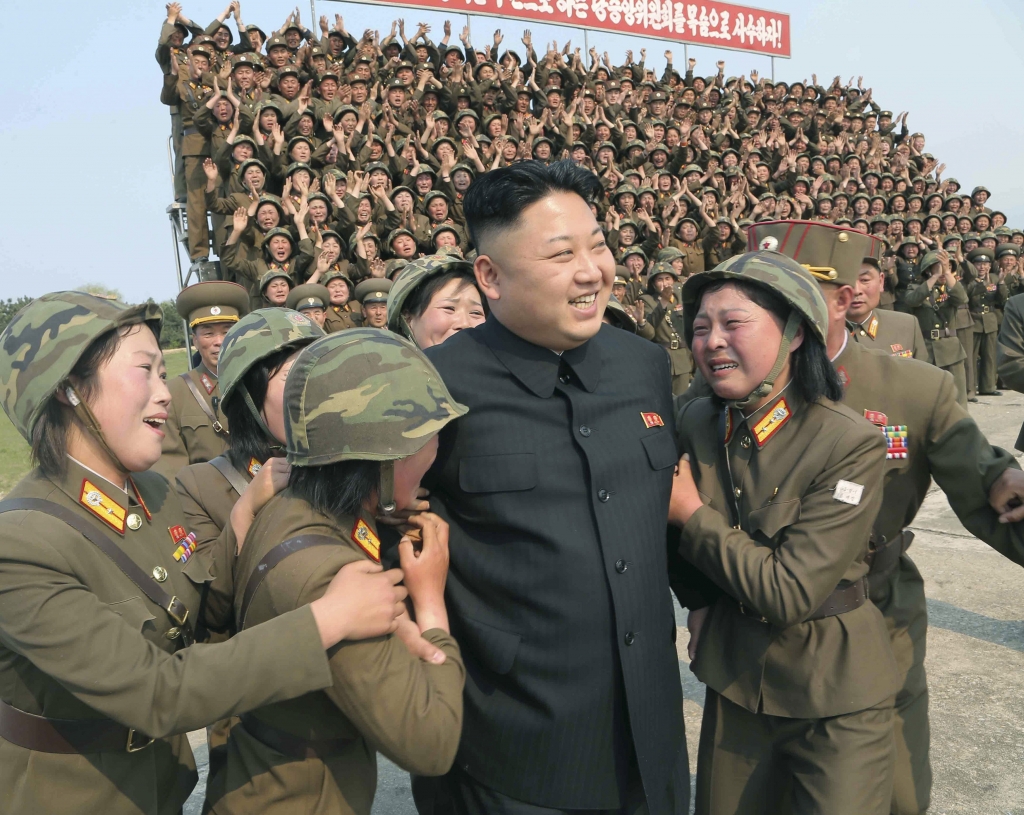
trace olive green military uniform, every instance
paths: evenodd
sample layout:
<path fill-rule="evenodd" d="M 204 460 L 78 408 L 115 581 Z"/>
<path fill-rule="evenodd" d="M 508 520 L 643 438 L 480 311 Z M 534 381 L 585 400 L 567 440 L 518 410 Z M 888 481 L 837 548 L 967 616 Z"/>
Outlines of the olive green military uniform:
<path fill-rule="evenodd" d="M 705 504 L 683 527 L 682 555 L 728 593 L 715 602 L 701 632 L 693 671 L 708 687 L 698 760 L 696 813 L 779 812 L 782 790 L 775 789 L 772 776 L 783 766 L 795 777 L 791 811 L 885 815 L 891 797 L 893 696 L 899 685 L 884 618 L 870 600 L 841 615 L 810 619 L 839 586 L 863 586 L 871 526 L 881 502 L 884 443 L 880 433 L 847 408 L 827 401 L 806 405 L 792 388 L 746 419 L 734 408 L 726 421 L 720 401 L 704 398 L 685 404 L 676 419 L 680 448 L 696 461 L 695 482 Z M 862 488 L 856 504 L 836 500 L 833 490 L 841 480 Z M 728 458 L 732 481 L 719 461 Z"/>
<path fill-rule="evenodd" d="M 980 275 L 965 287 L 968 295 L 970 312 L 973 319 L 973 341 L 972 356 L 967 364 L 977 373 L 977 393 L 983 395 L 996 392 L 997 376 L 996 354 L 998 342 L 999 318 L 1008 295 L 1007 287 L 990 271 L 984 278 Z M 991 264 L 994 260 L 994 252 L 979 247 L 968 254 L 968 259 L 972 262 L 987 260 Z"/>
<path fill-rule="evenodd" d="M 957 306 L 968 302 L 968 296 L 960 282 L 948 290 L 944 283 L 938 282 L 930 291 L 925 281 L 907 288 L 903 301 L 918 320 L 924 337 L 935 365 L 951 373 L 957 386 L 958 401 L 966 407 L 967 393 L 965 367 L 966 355 L 956 333 Z"/>
<path fill-rule="evenodd" d="M 689 608 L 711 605 L 698 642 L 693 671 L 708 687 L 698 758 L 696 813 L 888 813 L 893 773 L 892 719 L 898 676 L 884 619 L 866 595 L 871 527 L 881 504 L 885 441 L 873 426 L 852 411 L 823 397 L 811 404 L 804 401 L 797 386 L 786 385 L 756 410 L 744 411 L 711 396 L 683 403 L 675 417 L 680 451 L 689 454 L 702 504 L 683 525 L 680 555 L 711 583 L 677 584 Z M 702 287 L 717 279 L 747 281 L 780 295 L 791 309 L 773 372 L 744 401 L 770 393 L 790 342 L 802 324 L 807 342 L 825 343 L 829 311 L 811 272 L 832 273 L 845 252 L 855 254 L 858 268 L 864 255 L 846 236 L 845 245 L 828 259 L 802 267 L 794 260 L 771 250 L 747 253 L 687 282 L 683 288 L 684 313 L 689 337 Z"/>
<path fill-rule="evenodd" d="M 683 276 L 688 277 L 693 274 L 705 271 L 705 252 L 703 243 L 698 239 L 692 242 L 687 242 L 679 238 L 671 238 L 668 245 L 680 251 L 683 259 Z"/>
<path fill-rule="evenodd" d="M 924 664 L 928 624 L 923 579 L 906 551 L 913 537 L 905 528 L 911 524 L 934 479 L 946 495 L 954 511 L 971 532 L 1017 563 L 1024 563 L 1024 549 L 1019 531 L 998 522 L 998 514 L 988 505 L 988 490 L 1007 466 L 1017 466 L 1008 452 L 991 446 L 958 400 L 953 377 L 919 362 L 889 358 L 861 348 L 857 334 L 834 361 L 845 384 L 844 404 L 875 423 L 888 440 L 883 503 L 874 526 L 870 595 L 885 617 L 902 682 L 896 698 L 896 769 L 892 812 L 902 815 L 925 812 L 929 803 L 932 779 L 929 756 L 928 694 Z"/>
<path fill-rule="evenodd" d="M 18 815 L 64 812 L 128 815 L 178 812 L 196 782 L 195 764 L 185 733 L 220 717 L 327 687 L 332 678 L 313 615 L 306 608 L 284 616 L 229 643 L 209 648 L 186 648 L 198 610 L 201 586 L 211 584 L 205 618 L 212 622 L 230 613 L 231 571 L 210 572 L 219 559 L 208 548 L 200 549 L 167 482 L 155 473 L 136 473 L 123 485 L 114 485 L 69 457 L 64 475 L 49 477 L 36 468 L 12 489 L 0 518 L 4 557 L 0 573 L 0 785 L 4 790 L 3 812 Z M 23 437 L 30 438 L 38 417 L 90 341 L 139 314 L 159 332 L 160 311 L 153 305 L 130 308 L 76 292 L 60 292 L 37 299 L 1 335 L 7 354 L 0 363 L 0 388 L 4 409 Z M 102 549 L 104 545 L 139 571 L 133 578 Z M 26 506 L 25 500 L 51 502 L 56 508 Z M 170 594 L 167 606 L 150 598 Z M 77 529 L 92 528 L 91 539 Z"/>
<path fill-rule="evenodd" d="M 153 469 L 171 480 L 187 464 L 208 461 L 223 453 L 227 449 L 228 437 L 227 419 L 216 409 L 220 397 L 217 376 L 201 363 L 198 367 L 166 382 L 172 399 L 164 429 L 161 458 Z"/>
<path fill-rule="evenodd" d="M 338 306 L 330 305 L 326 311 L 326 316 L 324 326 L 324 330 L 328 333 L 333 333 L 352 328 L 359 327 L 362 317 L 349 309 L 351 301 L 343 306 Z"/>
<path fill-rule="evenodd" d="M 344 812 L 369 815 L 376 786 L 376 754 L 379 750 L 409 771 L 423 775 L 443 775 L 454 761 L 462 726 L 464 667 L 454 638 L 434 628 L 423 635 L 447 654 L 443 666 L 420 662 L 395 635 L 343 643 L 330 655 L 333 687 L 288 703 L 265 706 L 244 717 L 229 739 L 224 793 L 207 804 L 215 815 L 242 813 Z M 293 467 L 308 467 L 348 460 L 382 459 L 380 505 L 393 504 L 392 477 L 393 460 L 415 453 L 444 425 L 467 410 L 452 400 L 436 372 L 411 342 L 380 329 L 360 329 L 326 337 L 303 350 L 291 369 L 284 394 L 288 458 Z M 317 599 L 342 565 L 365 559 L 380 563 L 380 544 L 374 518 L 364 510 L 356 517 L 324 516 L 288 487 L 261 510 L 248 534 L 237 565 L 236 620 L 239 631 Z"/>
<path fill-rule="evenodd" d="M 203 164 L 204 159 L 210 155 L 209 140 L 195 127 L 194 118 L 205 103 L 213 89 L 203 78 L 195 80 L 190 79 L 187 69 L 179 79 L 177 87 L 180 103 L 179 108 L 182 120 L 183 134 L 180 153 L 183 157 L 186 188 L 186 212 L 188 220 L 188 243 L 190 259 L 194 260 L 206 258 L 209 253 L 209 232 L 205 204 L 205 192 L 206 180 Z M 204 52 L 212 57 L 212 49 L 205 49 Z"/>
<path fill-rule="evenodd" d="M 909 357 L 930 362 L 929 351 L 923 337 L 919 323 L 913 316 L 900 312 L 875 308 L 861 323 L 849 322 L 848 327 L 859 343 L 867 347 L 883 351 L 894 356 Z"/>
<path fill-rule="evenodd" d="M 678 277 L 671 265 L 665 262 L 657 262 L 648 277 L 648 293 L 642 295 L 637 299 L 644 304 L 646 323 L 652 326 L 654 331 L 653 341 L 665 348 L 671 361 L 672 391 L 674 395 L 682 394 L 688 387 L 693 374 L 693 357 L 683 338 L 683 309 L 679 298 L 678 291 L 674 290 L 671 301 L 667 304 L 653 293 L 651 282 L 657 274 L 669 274 L 678 282 Z"/>
<path fill-rule="evenodd" d="M 1004 309 L 1004 318 L 999 330 L 997 353 L 997 369 L 1000 380 L 1009 388 L 1024 393 L 1024 295 L 1016 295 L 1007 300 Z M 1016 450 L 1024 451 L 1024 427 L 1023 425 L 1015 445 Z"/>

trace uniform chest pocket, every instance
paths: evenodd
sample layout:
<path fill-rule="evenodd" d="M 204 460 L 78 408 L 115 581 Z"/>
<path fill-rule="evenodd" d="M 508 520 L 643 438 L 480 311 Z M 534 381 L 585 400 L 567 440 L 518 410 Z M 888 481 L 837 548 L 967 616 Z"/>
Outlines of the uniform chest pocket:
<path fill-rule="evenodd" d="M 667 431 L 661 430 L 656 432 L 642 436 L 641 442 L 645 450 L 651 467 L 657 471 L 677 464 L 679 459 L 672 435 Z"/>
<path fill-rule="evenodd" d="M 750 534 L 758 532 L 770 541 L 775 539 L 780 532 L 800 519 L 801 513 L 801 503 L 798 498 L 786 501 L 772 503 L 750 512 L 747 518 L 747 524 Z"/>
<path fill-rule="evenodd" d="M 198 413 L 181 415 L 179 420 L 181 428 L 187 428 L 191 430 L 196 430 L 210 426 L 210 420 L 205 415 Z"/>
<path fill-rule="evenodd" d="M 459 483 L 462 490 L 468 493 L 489 493 L 525 491 L 533 489 L 537 484 L 537 473 L 536 456 L 532 452 L 465 457 L 459 461 Z"/>
<path fill-rule="evenodd" d="M 108 604 L 108 608 L 118 614 L 130 628 L 142 632 L 147 626 L 152 627 L 151 623 L 156 619 L 146 602 L 140 597 L 134 597 L 124 601 Z"/>

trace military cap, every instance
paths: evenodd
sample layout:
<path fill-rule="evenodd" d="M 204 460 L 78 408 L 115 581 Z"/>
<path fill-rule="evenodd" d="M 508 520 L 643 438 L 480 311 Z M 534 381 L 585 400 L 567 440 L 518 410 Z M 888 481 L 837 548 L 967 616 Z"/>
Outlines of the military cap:
<path fill-rule="evenodd" d="M 271 100 L 266 101 L 261 103 L 257 115 L 261 114 L 266 110 L 272 110 L 276 112 L 279 122 L 283 121 L 284 117 L 281 107 Z"/>
<path fill-rule="evenodd" d="M 855 286 L 862 261 L 865 257 L 878 257 L 882 250 L 882 242 L 877 238 L 855 230 L 845 229 L 828 223 L 794 220 L 757 222 L 747 229 L 748 248 L 778 252 L 796 260 L 818 280 L 844 285 Z"/>
<path fill-rule="evenodd" d="M 285 176 L 289 177 L 298 171 L 305 170 L 310 174 L 311 178 L 316 178 L 316 173 L 308 163 L 295 161 L 288 165 L 285 171 Z"/>
<path fill-rule="evenodd" d="M 971 193 L 972 198 L 980 192 L 984 192 L 991 195 L 991 192 L 984 186 L 979 185 L 974 188 Z"/>
<path fill-rule="evenodd" d="M 308 137 L 300 134 L 293 137 L 288 141 L 287 145 L 286 152 L 290 152 L 294 145 L 301 142 L 305 142 L 309 146 L 312 151 L 313 147 L 313 141 Z"/>
<path fill-rule="evenodd" d="M 393 282 L 396 275 L 400 272 L 408 265 L 409 261 L 403 258 L 392 258 L 385 262 L 385 277 L 388 280 Z"/>
<path fill-rule="evenodd" d="M 297 66 L 293 64 L 286 64 L 276 71 L 277 78 L 280 79 L 286 76 L 291 75 L 298 77 L 300 72 Z"/>
<path fill-rule="evenodd" d="M 366 278 L 357 285 L 353 297 L 362 304 L 379 303 L 387 303 L 389 293 L 393 285 L 392 281 L 386 278 Z"/>
<path fill-rule="evenodd" d="M 307 283 L 295 287 L 289 293 L 286 303 L 286 307 L 300 312 L 309 309 L 319 308 L 326 309 L 330 302 L 330 295 L 325 286 L 318 283 Z"/>
<path fill-rule="evenodd" d="M 328 283 L 329 283 L 336 279 L 341 279 L 348 285 L 350 297 L 355 287 L 349 275 L 339 269 L 327 271 L 320 279 L 321 283 L 326 287 Z"/>
<path fill-rule="evenodd" d="M 256 55 L 250 52 L 237 55 L 232 61 L 232 71 L 240 67 L 247 66 L 255 70 L 263 67 L 262 63 Z"/>
<path fill-rule="evenodd" d="M 620 267 L 617 266 L 613 282 L 613 286 L 624 286 L 628 285 L 628 280 L 626 276 L 627 272 L 624 267 Z M 620 268 L 622 269 L 622 273 L 618 272 Z"/>
<path fill-rule="evenodd" d="M 405 235 L 409 236 L 415 240 L 415 235 L 408 229 L 403 227 L 399 227 L 394 229 L 389 233 L 385 242 L 389 246 L 398 237 Z"/>
<path fill-rule="evenodd" d="M 347 80 L 347 84 L 351 86 L 357 84 L 362 84 L 367 85 L 369 80 L 357 75 L 351 75 Z"/>
<path fill-rule="evenodd" d="M 294 466 L 320 466 L 347 460 L 393 461 L 416 453 L 451 420 L 465 414 L 468 409 L 453 400 L 439 374 L 423 353 L 410 341 L 384 329 L 358 328 L 329 335 L 304 348 L 294 363 L 286 383 L 284 396 L 287 460 Z M 391 473 L 382 479 L 381 507 L 393 506 Z"/>
<path fill-rule="evenodd" d="M 235 138 L 234 142 L 230 145 L 232 149 L 240 144 L 248 144 L 255 149 L 258 147 L 254 139 L 250 136 L 244 134 L 240 134 Z"/>
<path fill-rule="evenodd" d="M 248 312 L 249 297 L 245 288 L 237 284 L 223 281 L 210 281 L 195 284 L 187 287 L 181 291 L 176 299 L 175 306 L 178 313 L 188 324 L 191 329 L 202 324 L 218 322 L 236 322 Z"/>
<path fill-rule="evenodd" d="M 392 189 L 389 194 L 389 199 L 393 201 L 396 195 L 401 192 L 405 192 L 410 194 L 415 200 L 416 193 L 409 187 L 404 185 L 400 185 L 393 188 Z"/>
<path fill-rule="evenodd" d="M 287 281 L 289 285 L 289 289 L 295 285 L 292 276 L 286 270 L 279 268 L 273 268 L 264 273 L 261 277 L 259 283 L 259 290 L 262 294 L 270 283 L 276 279 L 283 279 Z"/>
<path fill-rule="evenodd" d="M 222 402 L 226 401 L 254 364 L 284 349 L 293 349 L 302 347 L 325 335 L 322 329 L 305 316 L 290 310 L 278 308 L 265 308 L 256 310 L 241 318 L 228 332 L 223 341 L 218 359 L 218 380 Z"/>
<path fill-rule="evenodd" d="M 388 166 L 382 162 L 378 161 L 367 163 L 363 169 L 367 175 L 375 171 L 381 171 L 390 176 L 390 170 Z"/>
<path fill-rule="evenodd" d="M 443 136 L 433 142 L 430 147 L 430 152 L 435 153 L 436 149 L 442 144 L 447 144 L 451 146 L 453 150 L 457 152 L 458 147 L 455 141 L 451 137 Z"/>
<path fill-rule="evenodd" d="M 973 263 L 982 262 L 993 262 L 995 255 L 994 250 L 982 247 L 976 247 L 966 254 L 966 258 Z"/>
<path fill-rule="evenodd" d="M 199 40 L 188 48 L 189 54 L 202 54 L 212 61 L 217 48 L 213 47 L 212 41 L 207 39 L 208 40 Z"/>
<path fill-rule="evenodd" d="M 449 53 L 454 52 L 458 54 L 462 58 L 462 50 L 457 46 L 453 44 L 449 44 L 442 52 L 442 55 L 445 56 Z"/>
<path fill-rule="evenodd" d="M 268 172 L 267 168 L 263 162 L 256 158 L 249 158 L 241 163 L 238 172 L 238 177 L 243 179 L 246 172 L 249 168 L 254 166 L 259 168 L 264 174 L 265 177 Z"/>
<path fill-rule="evenodd" d="M 680 173 L 681 176 L 685 177 L 685 176 L 695 172 L 703 175 L 704 171 L 699 165 L 695 164 L 689 164 L 684 167 Z"/>
<path fill-rule="evenodd" d="M 961 243 L 963 242 L 963 238 L 957 233 L 952 233 L 945 236 L 942 240 L 942 246 L 945 247 L 949 244 L 954 242 Z"/>
<path fill-rule="evenodd" d="M 468 164 L 469 163 L 461 162 L 453 166 L 451 170 L 451 174 L 454 175 L 455 172 L 459 170 L 463 170 L 467 172 L 475 178 L 476 172 L 475 168 Z"/>
<path fill-rule="evenodd" d="M 438 176 L 435 170 L 427 164 L 420 164 L 419 169 L 415 177 L 418 177 L 422 175 L 429 175 L 435 178 Z"/>
<path fill-rule="evenodd" d="M 613 200 L 618 199 L 620 196 L 628 194 L 635 196 L 637 195 L 637 190 L 633 185 L 625 183 L 616 188 L 612 196 Z"/>
<path fill-rule="evenodd" d="M 634 245 L 626 248 L 623 252 L 622 258 L 623 262 L 631 255 L 636 255 L 642 258 L 646 262 L 648 258 L 644 250 L 639 245 Z M 629 222 L 630 224 L 635 226 L 635 222 Z"/>
<path fill-rule="evenodd" d="M 121 302 L 81 292 L 64 291 L 47 294 L 32 301 L 18 312 L 0 335 L 0 398 L 5 412 L 22 437 L 31 443 L 34 426 L 55 392 L 65 385 L 68 376 L 93 341 L 120 327 L 146 322 L 159 339 L 163 315 L 159 306 L 151 302 L 130 306 Z"/>
<path fill-rule="evenodd" d="M 431 243 L 436 246 L 436 241 L 438 236 L 445 231 L 451 232 L 456 237 L 456 244 L 461 247 L 462 241 L 459 232 L 454 225 L 446 222 L 442 222 L 433 228 L 431 232 Z"/>
<path fill-rule="evenodd" d="M 665 274 L 669 275 L 678 282 L 680 275 L 671 264 L 671 262 L 662 260 L 655 263 L 649 274 L 648 281 L 653 281 L 658 275 Z"/>
<path fill-rule="evenodd" d="M 1020 247 L 1013 243 L 1004 243 L 997 246 L 995 250 L 995 259 L 997 260 L 1006 256 L 1020 257 Z"/>
<path fill-rule="evenodd" d="M 387 90 L 399 89 L 404 91 L 408 89 L 407 85 L 397 78 L 398 77 L 393 77 L 387 84 Z"/>
<path fill-rule="evenodd" d="M 283 205 L 279 198 L 277 196 L 267 193 L 265 193 L 260 195 L 257 202 L 257 211 L 265 204 L 269 204 L 276 207 L 282 219 L 285 217 L 285 213 Z"/>
<path fill-rule="evenodd" d="M 666 154 L 670 152 L 669 148 L 663 143 L 658 142 L 650 151 L 651 156 L 654 152 L 661 151 L 665 152 Z"/>
<path fill-rule="evenodd" d="M 275 47 L 282 47 L 290 51 L 291 49 L 284 37 L 277 35 L 267 40 L 265 46 L 267 53 Z"/>
<path fill-rule="evenodd" d="M 311 59 L 317 56 L 326 56 L 326 53 L 323 47 L 319 45 L 313 45 L 309 50 L 308 57 Z"/>

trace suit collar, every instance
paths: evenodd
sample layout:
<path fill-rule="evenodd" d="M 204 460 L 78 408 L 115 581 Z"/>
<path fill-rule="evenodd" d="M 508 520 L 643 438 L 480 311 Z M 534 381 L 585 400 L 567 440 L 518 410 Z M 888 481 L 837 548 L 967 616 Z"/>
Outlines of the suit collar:
<path fill-rule="evenodd" d="M 599 383 L 601 371 L 601 356 L 595 337 L 578 347 L 564 352 L 560 356 L 551 350 L 533 344 L 510 331 L 491 314 L 479 329 L 483 339 L 506 368 L 526 387 L 538 397 L 547 398 L 552 395 L 563 367 L 569 367 L 584 389 L 592 393 Z"/>

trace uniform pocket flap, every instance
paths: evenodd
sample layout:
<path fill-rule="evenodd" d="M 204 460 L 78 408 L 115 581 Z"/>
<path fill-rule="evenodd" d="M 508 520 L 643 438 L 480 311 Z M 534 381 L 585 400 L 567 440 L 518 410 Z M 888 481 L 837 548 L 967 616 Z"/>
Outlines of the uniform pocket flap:
<path fill-rule="evenodd" d="M 932 348 L 936 367 L 946 367 L 966 359 L 966 354 L 960 341 L 955 337 L 943 338 L 932 341 Z"/>
<path fill-rule="evenodd" d="M 203 584 L 212 581 L 213 577 L 210 572 L 203 558 L 192 555 L 182 568 L 182 571 L 197 587 L 202 588 Z"/>
<path fill-rule="evenodd" d="M 651 467 L 656 470 L 663 469 L 678 463 L 679 458 L 674 441 L 670 433 L 665 430 L 660 430 L 654 433 L 642 436 L 641 441 L 647 454 Z"/>
<path fill-rule="evenodd" d="M 537 484 L 536 462 L 534 453 L 506 454 L 466 457 L 459 461 L 459 485 L 466 493 L 509 492 L 532 490 Z"/>
<path fill-rule="evenodd" d="M 461 616 L 456 638 L 460 643 L 465 657 L 467 651 L 477 657 L 483 666 L 494 673 L 501 675 L 507 674 L 513 666 L 521 639 L 521 635 L 503 630 L 471 617 Z"/>
<path fill-rule="evenodd" d="M 156 619 L 146 602 L 140 597 L 135 597 L 124 601 L 108 604 L 109 608 L 123 618 L 131 628 L 142 631 L 146 624 Z"/>
<path fill-rule="evenodd" d="M 801 513 L 801 503 L 799 499 L 772 503 L 748 513 L 748 523 L 751 532 L 759 530 L 770 539 L 775 537 L 781 530 L 799 520 Z"/>
<path fill-rule="evenodd" d="M 182 428 L 188 428 L 194 430 L 204 427 L 210 426 L 210 420 L 205 415 L 199 414 L 187 414 L 179 417 L 179 423 Z"/>

